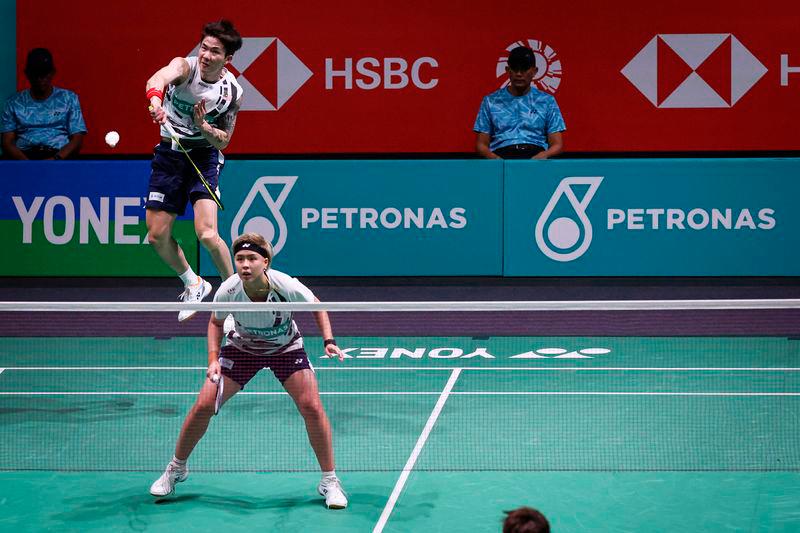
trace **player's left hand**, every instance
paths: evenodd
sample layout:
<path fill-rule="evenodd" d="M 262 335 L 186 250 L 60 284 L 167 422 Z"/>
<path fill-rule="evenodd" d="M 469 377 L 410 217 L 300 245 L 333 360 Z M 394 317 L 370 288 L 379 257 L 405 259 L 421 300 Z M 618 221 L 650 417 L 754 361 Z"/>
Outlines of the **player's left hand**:
<path fill-rule="evenodd" d="M 205 100 L 201 99 L 198 103 L 194 105 L 193 110 L 193 119 L 194 123 L 197 127 L 201 127 L 205 121 L 206 110 Z"/>
<path fill-rule="evenodd" d="M 344 352 L 335 344 L 328 344 L 325 348 L 326 355 L 329 357 L 338 357 L 339 361 L 343 361 L 344 357 Z"/>

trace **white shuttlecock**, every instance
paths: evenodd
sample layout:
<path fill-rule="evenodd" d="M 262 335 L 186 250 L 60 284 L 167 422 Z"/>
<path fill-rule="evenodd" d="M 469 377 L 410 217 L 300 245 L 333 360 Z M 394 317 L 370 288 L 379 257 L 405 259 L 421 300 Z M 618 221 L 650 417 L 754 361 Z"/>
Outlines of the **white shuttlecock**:
<path fill-rule="evenodd" d="M 118 132 L 114 131 L 109 131 L 105 136 L 105 141 L 108 146 L 112 148 L 116 146 L 120 140 L 120 136 Z"/>

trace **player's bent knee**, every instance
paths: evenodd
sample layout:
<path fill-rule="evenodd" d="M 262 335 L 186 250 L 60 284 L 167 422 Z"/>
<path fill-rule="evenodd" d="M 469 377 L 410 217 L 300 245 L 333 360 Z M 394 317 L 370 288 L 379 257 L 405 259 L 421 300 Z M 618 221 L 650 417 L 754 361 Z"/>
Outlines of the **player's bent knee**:
<path fill-rule="evenodd" d="M 212 249 L 216 247 L 220 239 L 218 233 L 214 230 L 203 230 L 197 232 L 198 239 L 204 247 L 208 249 Z"/>
<path fill-rule="evenodd" d="M 196 415 L 209 418 L 214 415 L 214 401 L 198 400 L 195 404 L 193 411 L 194 411 Z"/>
<path fill-rule="evenodd" d="M 163 242 L 171 236 L 165 230 L 159 229 L 150 229 L 147 234 L 147 240 L 150 245 L 155 245 Z"/>
<path fill-rule="evenodd" d="M 298 408 L 304 417 L 320 418 L 320 417 L 324 416 L 324 411 L 321 403 L 316 399 L 310 399 L 308 400 L 301 400 L 298 405 Z"/>

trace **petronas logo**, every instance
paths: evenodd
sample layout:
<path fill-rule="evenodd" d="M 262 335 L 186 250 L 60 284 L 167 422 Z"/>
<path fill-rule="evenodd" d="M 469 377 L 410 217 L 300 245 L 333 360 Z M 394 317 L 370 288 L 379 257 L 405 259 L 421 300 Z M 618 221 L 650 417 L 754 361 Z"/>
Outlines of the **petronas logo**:
<path fill-rule="evenodd" d="M 263 176 L 256 180 L 233 220 L 231 226 L 231 243 L 243 233 L 255 232 L 261 235 L 272 244 L 275 256 L 279 253 L 287 241 L 288 231 L 286 222 L 281 212 L 281 208 L 285 202 L 298 177 L 294 176 Z M 263 202 L 258 201 L 259 197 Z"/>
<path fill-rule="evenodd" d="M 592 225 L 586 214 L 586 210 L 604 177 L 565 177 L 561 181 L 545 207 L 536 224 L 535 231 L 535 240 L 540 250 L 550 259 L 562 262 L 572 261 L 582 256 L 588 249 L 592 240 Z"/>

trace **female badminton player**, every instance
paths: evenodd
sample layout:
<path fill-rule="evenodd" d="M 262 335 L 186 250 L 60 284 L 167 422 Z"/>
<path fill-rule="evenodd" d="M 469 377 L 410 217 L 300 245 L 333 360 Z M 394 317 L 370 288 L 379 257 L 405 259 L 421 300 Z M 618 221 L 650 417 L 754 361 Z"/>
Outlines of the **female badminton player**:
<path fill-rule="evenodd" d="M 304 349 L 303 339 L 290 312 L 280 311 L 236 312 L 226 321 L 227 312 L 213 312 L 208 327 L 208 363 L 207 378 L 194 405 L 184 421 L 173 457 L 162 476 L 152 484 L 150 491 L 153 496 L 162 497 L 173 494 L 176 483 L 184 481 L 188 475 L 187 461 L 194 448 L 205 433 L 215 410 L 215 399 L 219 387 L 223 390 L 220 406 L 242 389 L 262 369 L 269 368 L 292 398 L 304 420 L 309 439 L 322 471 L 322 477 L 318 490 L 331 510 L 347 507 L 348 500 L 335 473 L 331 427 L 320 398 L 316 376 Z M 318 301 L 310 289 L 291 276 L 270 268 L 273 254 L 271 246 L 260 234 L 248 233 L 239 237 L 233 244 L 234 260 L 237 273 L 223 282 L 214 297 L 214 302 L 307 302 Z M 315 311 L 314 316 L 323 337 L 326 355 L 343 360 L 344 354 L 335 342 L 327 311 Z M 218 385 L 214 378 L 221 375 Z"/>

